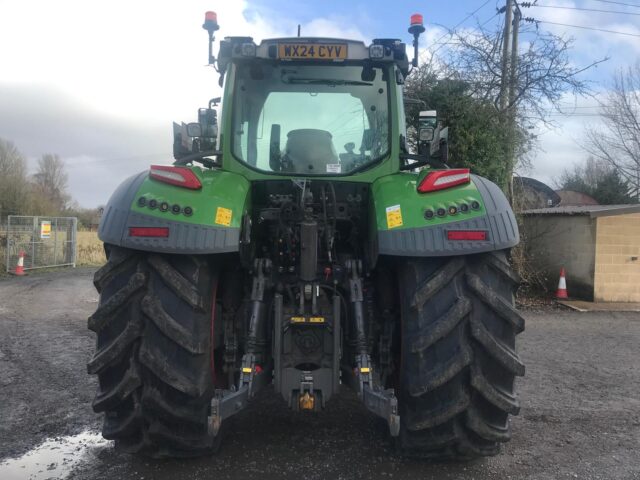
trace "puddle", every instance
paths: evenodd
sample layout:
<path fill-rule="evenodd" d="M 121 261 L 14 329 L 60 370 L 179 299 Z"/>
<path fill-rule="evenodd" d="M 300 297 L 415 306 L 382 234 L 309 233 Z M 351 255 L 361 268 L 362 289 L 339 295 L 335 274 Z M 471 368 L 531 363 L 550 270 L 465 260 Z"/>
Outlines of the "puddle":
<path fill-rule="evenodd" d="M 64 479 L 78 463 L 82 460 L 86 453 L 97 448 L 111 444 L 99 434 L 87 431 L 74 436 L 58 437 L 47 440 L 19 458 L 8 459 L 0 461 L 0 480 L 37 480 Z"/>

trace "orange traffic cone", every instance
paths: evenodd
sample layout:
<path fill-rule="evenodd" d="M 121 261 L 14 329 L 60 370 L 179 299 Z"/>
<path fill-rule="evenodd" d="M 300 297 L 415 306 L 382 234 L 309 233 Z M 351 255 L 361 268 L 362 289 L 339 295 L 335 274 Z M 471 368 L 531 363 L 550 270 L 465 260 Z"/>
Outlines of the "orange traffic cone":
<path fill-rule="evenodd" d="M 566 283 L 566 276 L 564 267 L 562 267 L 560 272 L 560 276 L 557 290 L 556 295 L 555 295 L 557 299 L 567 299 L 568 295 Z"/>
<path fill-rule="evenodd" d="M 25 252 L 21 250 L 18 255 L 18 259 L 17 264 L 13 273 L 17 276 L 22 276 L 26 275 L 24 271 L 24 258 Z"/>

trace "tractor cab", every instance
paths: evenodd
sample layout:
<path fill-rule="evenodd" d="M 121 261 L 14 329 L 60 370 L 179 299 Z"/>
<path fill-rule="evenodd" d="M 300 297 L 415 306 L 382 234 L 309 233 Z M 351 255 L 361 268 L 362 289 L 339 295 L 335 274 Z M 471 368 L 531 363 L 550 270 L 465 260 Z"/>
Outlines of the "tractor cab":
<path fill-rule="evenodd" d="M 231 155 L 234 160 L 252 169 L 267 173 L 310 175 L 342 175 L 364 170 L 389 157 L 392 141 L 391 125 L 400 124 L 395 118 L 395 99 L 404 81 L 409 68 L 404 44 L 397 40 L 377 39 L 368 47 L 363 42 L 325 38 L 289 38 L 265 40 L 257 46 L 250 37 L 227 37 L 221 43 L 217 64 L 232 114 L 225 121 L 224 141 L 229 142 Z M 185 137 L 190 139 L 192 147 L 177 151 L 179 156 L 203 150 L 205 128 L 198 129 L 194 123 L 178 129 L 175 125 L 175 136 L 184 144 Z"/>
<path fill-rule="evenodd" d="M 219 129 L 215 109 L 206 117 L 214 123 L 218 139 L 208 137 L 214 130 L 211 122 L 204 124 L 200 114 L 198 124 L 174 124 L 174 156 L 179 160 L 196 152 L 206 153 L 205 145 L 214 153 L 224 139 L 226 146 L 223 162 L 237 163 L 251 170 L 269 174 L 317 176 L 348 175 L 364 171 L 389 159 L 394 148 L 398 151 L 404 148 L 404 112 L 400 107 L 404 80 L 409 73 L 410 63 L 417 66 L 417 38 L 424 30 L 420 14 L 413 17 L 410 32 L 414 34 L 415 57 L 411 63 L 406 55 L 406 45 L 398 39 L 374 39 L 370 45 L 354 40 L 300 37 L 269 39 L 256 44 L 251 37 L 227 37 L 221 41 L 217 59 L 213 54 L 214 33 L 219 29 L 215 14 L 208 12 L 204 27 L 209 33 L 209 63 L 216 66 L 224 92 L 225 104 L 229 106 L 224 113 L 223 128 Z"/>

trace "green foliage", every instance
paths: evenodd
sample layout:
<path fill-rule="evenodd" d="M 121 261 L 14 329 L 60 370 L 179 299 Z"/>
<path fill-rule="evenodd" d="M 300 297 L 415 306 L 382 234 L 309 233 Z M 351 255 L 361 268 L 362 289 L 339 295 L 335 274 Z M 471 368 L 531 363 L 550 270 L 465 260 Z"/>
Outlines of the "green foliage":
<path fill-rule="evenodd" d="M 505 161 L 505 153 L 506 131 L 494 106 L 491 102 L 473 96 L 469 84 L 460 80 L 438 79 L 435 74 L 425 70 L 415 72 L 407 83 L 405 93 L 407 97 L 424 102 L 426 106 L 411 104 L 407 109 L 407 118 L 408 126 L 417 125 L 419 110 L 437 110 L 439 121 L 449 128 L 449 166 L 468 167 L 475 173 L 488 178 L 504 188 L 508 182 L 509 169 Z M 410 144 L 415 142 L 415 137 L 410 139 Z"/>
<path fill-rule="evenodd" d="M 572 171 L 566 170 L 562 174 L 560 182 L 560 188 L 564 190 L 572 190 L 587 194 L 603 205 L 624 204 L 633 204 L 638 203 L 638 199 L 630 196 L 630 186 L 624 178 L 620 175 L 619 171 L 605 162 L 589 158 L 584 165 L 576 165 Z"/>

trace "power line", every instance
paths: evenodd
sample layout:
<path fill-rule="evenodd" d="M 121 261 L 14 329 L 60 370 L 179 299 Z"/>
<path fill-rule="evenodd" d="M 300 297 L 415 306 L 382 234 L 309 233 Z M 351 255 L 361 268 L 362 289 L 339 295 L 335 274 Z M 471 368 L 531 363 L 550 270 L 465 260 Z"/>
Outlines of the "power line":
<path fill-rule="evenodd" d="M 602 29 L 594 27 L 589 27 L 578 25 L 573 25 L 567 24 L 548 21 L 539 20 L 529 17 L 523 18 L 523 20 L 530 23 L 543 24 L 548 24 L 568 27 L 589 30 L 602 32 L 622 35 L 636 37 L 640 37 L 640 34 L 636 34 L 625 32 L 615 31 L 606 29 Z"/>
<path fill-rule="evenodd" d="M 443 39 L 454 31 L 467 20 L 472 17 L 483 8 L 488 4 L 489 4 L 491 0 L 487 0 L 479 7 L 460 21 L 451 29 L 451 31 L 446 33 L 437 39 L 431 46 L 432 47 L 436 45 Z M 431 53 L 431 55 L 435 54 L 438 50 L 444 46 L 442 43 L 438 48 Z"/>
<path fill-rule="evenodd" d="M 619 11 L 615 11 L 599 9 L 595 9 L 578 7 L 561 6 L 549 5 L 544 5 L 534 4 L 530 2 L 523 2 L 519 4 L 526 8 L 532 7 L 543 8 L 558 9 L 573 10 L 593 12 L 614 14 L 625 15 L 631 15 L 640 16 L 640 13 L 625 12 Z"/>
<path fill-rule="evenodd" d="M 497 12 L 491 17 L 479 26 L 480 29 L 492 20 L 502 12 Z"/>
<path fill-rule="evenodd" d="M 636 4 L 632 4 L 619 2 L 610 0 L 593 0 L 603 3 L 614 4 L 618 5 L 627 6 L 631 7 L 640 8 L 640 5 Z"/>
<path fill-rule="evenodd" d="M 545 116 L 551 117 L 574 118 L 589 117 L 612 118 L 624 118 L 623 116 L 619 115 L 604 114 L 594 113 L 546 113 Z"/>

